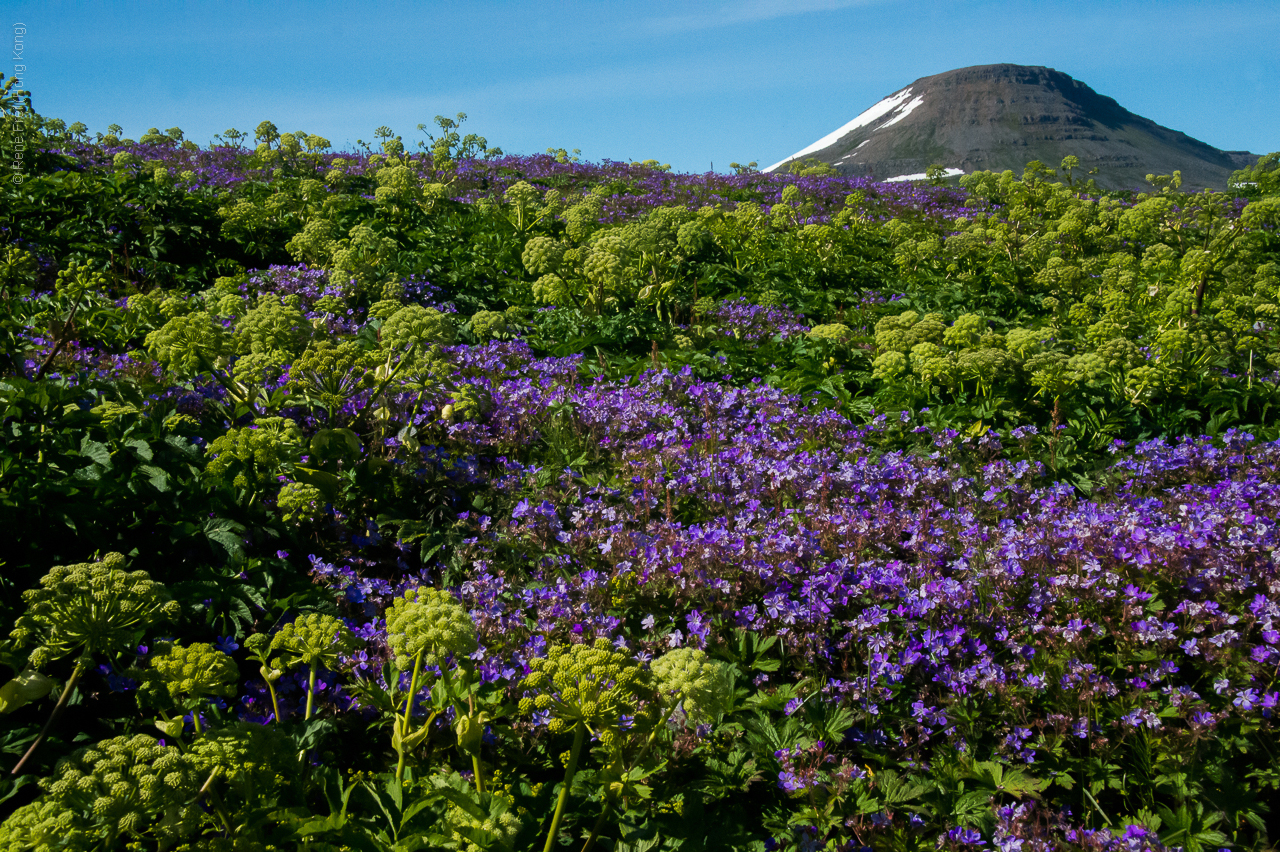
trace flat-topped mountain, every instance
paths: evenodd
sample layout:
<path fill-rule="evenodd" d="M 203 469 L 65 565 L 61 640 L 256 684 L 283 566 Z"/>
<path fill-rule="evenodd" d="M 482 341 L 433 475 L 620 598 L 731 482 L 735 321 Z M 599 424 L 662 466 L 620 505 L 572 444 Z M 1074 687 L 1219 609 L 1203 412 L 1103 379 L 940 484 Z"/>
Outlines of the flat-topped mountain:
<path fill-rule="evenodd" d="M 794 159 L 816 158 L 847 174 L 870 175 L 880 179 L 920 177 L 931 164 L 945 165 L 950 173 L 1011 169 L 1020 174 L 1027 161 L 1038 160 L 1055 169 L 1067 154 L 1079 157 L 1078 179 L 1095 167 L 1098 186 L 1110 189 L 1146 188 L 1145 175 L 1182 171 L 1183 189 L 1224 188 L 1232 171 L 1255 162 L 1258 156 L 1245 151 L 1224 151 L 1135 114 L 1071 76 L 1047 67 L 1000 64 L 963 68 L 919 79 L 885 98 L 843 126 L 766 170 L 773 170 Z"/>

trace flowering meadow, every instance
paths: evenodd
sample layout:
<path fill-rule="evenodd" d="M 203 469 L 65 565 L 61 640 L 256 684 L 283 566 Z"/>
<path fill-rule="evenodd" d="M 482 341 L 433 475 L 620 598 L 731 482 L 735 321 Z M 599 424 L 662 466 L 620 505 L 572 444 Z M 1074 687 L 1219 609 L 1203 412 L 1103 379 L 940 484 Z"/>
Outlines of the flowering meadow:
<path fill-rule="evenodd" d="M 1181 194 L 1175 173 L 1136 193 L 1103 194 L 1072 166 L 888 185 L 803 162 L 787 174 L 676 174 L 655 161 L 584 163 L 565 150 L 509 157 L 445 117 L 414 151 L 387 127 L 350 153 L 306 132 L 228 131 L 206 148 L 154 128 L 135 140 L 33 115 L 8 88 L 4 103 L 33 140 L 26 178 L 0 189 L 0 621 L 1 848 L 17 850 L 913 850 L 1271 850 L 1280 830 L 1280 426 L 1280 206 L 1272 154 L 1227 193 Z"/>

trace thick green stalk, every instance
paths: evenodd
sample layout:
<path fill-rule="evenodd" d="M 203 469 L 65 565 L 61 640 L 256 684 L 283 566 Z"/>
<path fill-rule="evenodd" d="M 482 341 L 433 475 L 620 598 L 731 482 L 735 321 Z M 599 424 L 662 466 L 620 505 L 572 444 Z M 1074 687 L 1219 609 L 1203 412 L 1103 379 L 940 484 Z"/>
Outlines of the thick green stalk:
<path fill-rule="evenodd" d="M 411 679 L 410 689 L 401 727 L 401 738 L 408 738 L 411 713 L 416 693 L 423 652 L 421 650 L 415 658 Z M 397 768 L 397 782 L 402 784 L 405 765 L 406 753 L 402 743 L 399 752 L 399 756 Z"/>
<path fill-rule="evenodd" d="M 46 737 L 54 722 L 64 708 L 70 697 L 72 691 L 84 670 L 81 664 L 77 663 L 61 694 L 57 703 L 36 739 L 24 754 L 18 763 L 11 771 L 11 775 L 18 775 L 23 767 Z"/>
<path fill-rule="evenodd" d="M 585 737 L 585 724 L 580 721 L 575 728 L 575 736 L 563 783 L 558 796 L 557 802 L 543 852 L 552 852 L 563 815 L 570 788 L 573 780 Z"/>
<path fill-rule="evenodd" d="M 456 712 L 461 714 L 462 707 L 455 692 L 453 684 L 446 668 L 441 665 L 441 679 L 445 686 L 448 698 L 453 702 Z M 478 756 L 471 754 L 476 790 L 480 793 L 484 793 L 482 771 Z M 468 695 L 469 710 L 474 711 L 474 700 Z"/>
<path fill-rule="evenodd" d="M 617 798 L 614 791 L 610 790 L 606 797 L 600 814 L 591 833 L 582 848 L 581 852 L 589 852 L 603 827 L 605 821 Z M 633 765 L 639 765 L 655 742 L 659 733 L 665 726 L 674 712 L 679 702 L 675 702 L 669 707 L 648 738 L 643 748 L 634 761 Z"/>
<path fill-rule="evenodd" d="M 310 668 L 309 675 L 307 700 L 304 717 L 304 721 L 310 719 L 313 711 L 314 696 L 317 674 L 314 663 Z"/>
<path fill-rule="evenodd" d="M 274 715 L 274 720 L 272 724 L 279 725 L 281 721 L 277 695 L 272 681 L 267 675 L 267 670 L 265 664 L 262 668 L 262 672 L 265 682 L 268 687 L 272 702 Z"/>

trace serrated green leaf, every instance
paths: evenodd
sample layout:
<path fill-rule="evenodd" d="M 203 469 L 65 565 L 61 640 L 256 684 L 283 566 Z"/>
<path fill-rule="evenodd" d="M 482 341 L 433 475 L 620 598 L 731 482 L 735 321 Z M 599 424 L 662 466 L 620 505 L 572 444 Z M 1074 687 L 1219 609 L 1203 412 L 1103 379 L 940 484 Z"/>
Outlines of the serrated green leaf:
<path fill-rule="evenodd" d="M 129 439 L 124 442 L 125 446 L 129 448 L 136 457 L 143 461 L 152 461 L 154 454 L 150 446 L 144 441 L 140 439 Z"/>

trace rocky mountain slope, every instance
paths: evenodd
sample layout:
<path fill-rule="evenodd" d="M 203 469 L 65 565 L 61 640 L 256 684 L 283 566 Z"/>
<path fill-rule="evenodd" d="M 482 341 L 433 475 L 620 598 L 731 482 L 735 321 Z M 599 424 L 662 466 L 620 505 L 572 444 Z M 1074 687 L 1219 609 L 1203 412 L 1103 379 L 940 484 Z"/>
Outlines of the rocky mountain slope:
<path fill-rule="evenodd" d="M 1182 171 L 1183 189 L 1224 188 L 1231 171 L 1255 162 L 1258 155 L 1243 151 L 1224 151 L 1131 112 L 1067 74 L 1046 67 L 999 64 L 964 68 L 922 78 L 881 100 L 848 123 L 768 169 L 773 170 L 794 159 L 814 157 L 849 174 L 868 174 L 883 179 L 920 177 L 931 164 L 944 165 L 950 173 L 1012 169 L 1019 175 L 1027 161 L 1038 160 L 1055 169 L 1066 155 L 1077 155 L 1081 164 L 1077 177 L 1094 168 L 1099 186 L 1113 190 L 1146 187 L 1145 175 Z"/>

